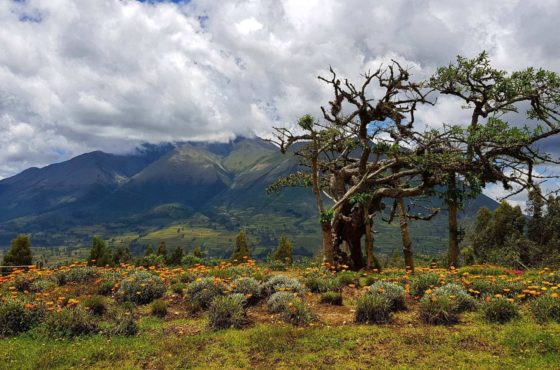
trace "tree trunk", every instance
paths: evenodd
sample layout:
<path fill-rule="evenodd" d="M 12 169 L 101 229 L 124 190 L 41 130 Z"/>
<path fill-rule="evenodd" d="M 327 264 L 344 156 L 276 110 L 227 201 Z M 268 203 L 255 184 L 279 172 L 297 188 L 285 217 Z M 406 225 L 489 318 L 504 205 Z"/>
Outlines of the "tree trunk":
<path fill-rule="evenodd" d="M 448 186 L 448 191 L 449 197 L 448 202 L 449 234 L 448 263 L 448 267 L 457 267 L 458 265 L 459 250 L 458 229 L 458 218 L 457 220 L 458 208 L 457 193 L 456 178 L 453 172 L 450 176 L 450 180 Z"/>
<path fill-rule="evenodd" d="M 405 269 L 408 271 L 414 272 L 414 263 L 412 247 L 412 241 L 410 237 L 408 226 L 408 221 L 403 198 L 396 199 L 397 204 L 397 208 L 400 222 L 400 227 L 402 240 Z"/>
<path fill-rule="evenodd" d="M 324 222 L 321 224 L 323 244 L 324 258 L 324 263 L 331 267 L 335 267 L 335 260 L 334 245 L 332 237 L 332 233 L 331 226 L 330 222 Z"/>

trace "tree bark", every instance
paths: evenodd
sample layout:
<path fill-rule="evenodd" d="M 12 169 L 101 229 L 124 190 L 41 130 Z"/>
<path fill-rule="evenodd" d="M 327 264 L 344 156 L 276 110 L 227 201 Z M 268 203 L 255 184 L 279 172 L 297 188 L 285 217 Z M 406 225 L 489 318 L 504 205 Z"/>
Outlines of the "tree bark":
<path fill-rule="evenodd" d="M 459 250 L 458 229 L 458 208 L 457 191 L 456 176 L 453 172 L 450 176 L 450 180 L 448 186 L 448 192 L 449 196 L 448 203 L 449 238 L 448 257 L 448 267 L 457 267 L 458 265 Z"/>
<path fill-rule="evenodd" d="M 330 222 L 321 222 L 322 236 L 324 256 L 324 263 L 331 267 L 335 267 L 335 262 L 334 243 L 333 243 L 331 226 Z"/>
<path fill-rule="evenodd" d="M 408 225 L 408 221 L 403 198 L 396 198 L 397 205 L 397 209 L 399 217 L 401 234 L 402 240 L 404 261 L 405 265 L 405 269 L 408 271 L 414 272 L 414 261 L 412 247 L 412 239 L 411 241 Z"/>

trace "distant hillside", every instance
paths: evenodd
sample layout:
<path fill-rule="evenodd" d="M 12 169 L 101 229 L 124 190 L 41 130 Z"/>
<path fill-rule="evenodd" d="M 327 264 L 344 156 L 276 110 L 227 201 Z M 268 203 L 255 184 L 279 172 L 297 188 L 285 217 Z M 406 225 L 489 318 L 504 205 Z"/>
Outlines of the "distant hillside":
<path fill-rule="evenodd" d="M 297 168 L 296 160 L 288 155 L 281 155 L 273 145 L 261 139 L 240 138 L 228 143 L 187 143 L 143 146 L 133 153 L 126 155 L 109 154 L 98 151 L 81 155 L 70 160 L 41 168 L 30 168 L 15 176 L 0 181 L 0 246 L 7 246 L 10 239 L 19 232 L 32 233 L 34 245 L 43 247 L 66 246 L 72 247 L 88 243 L 92 235 L 102 235 L 113 243 L 127 243 L 139 253 L 149 243 L 155 244 L 164 239 L 171 247 L 178 245 L 188 249 L 201 244 L 211 255 L 226 256 L 229 252 L 233 237 L 240 227 L 248 228 L 257 256 L 265 257 L 276 244 L 280 234 L 289 235 L 295 242 L 296 253 L 309 256 L 320 246 L 320 239 L 313 197 L 308 189 L 287 189 L 279 194 L 267 194 L 265 188 L 279 176 L 285 175 Z M 435 254 L 446 249 L 446 221 L 443 213 L 430 222 L 412 222 L 411 229 L 416 251 Z M 383 252 L 400 251 L 400 235 L 396 224 L 389 225 L 380 222 L 377 226 L 376 243 Z M 494 209 L 497 203 L 482 194 L 466 207 L 465 214 L 471 217 L 481 205 Z M 432 204 L 439 204 L 438 199 L 431 199 Z"/>

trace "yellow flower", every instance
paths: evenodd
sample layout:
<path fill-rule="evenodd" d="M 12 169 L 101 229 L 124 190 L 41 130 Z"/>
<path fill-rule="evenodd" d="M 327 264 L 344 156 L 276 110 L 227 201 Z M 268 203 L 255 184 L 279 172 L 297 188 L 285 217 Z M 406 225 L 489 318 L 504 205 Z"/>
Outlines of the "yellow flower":
<path fill-rule="evenodd" d="M 431 289 L 427 289 L 425 292 L 425 294 L 431 294 L 433 291 Z"/>

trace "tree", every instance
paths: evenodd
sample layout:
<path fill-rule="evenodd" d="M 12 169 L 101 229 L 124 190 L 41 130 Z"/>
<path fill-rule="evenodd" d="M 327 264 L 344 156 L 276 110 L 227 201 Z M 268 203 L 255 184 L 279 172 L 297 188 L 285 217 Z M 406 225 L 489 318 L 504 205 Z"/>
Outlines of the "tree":
<path fill-rule="evenodd" d="M 197 257 L 198 258 L 203 258 L 204 256 L 203 252 L 201 250 L 200 246 L 196 246 L 193 250 L 192 252 L 193 256 Z"/>
<path fill-rule="evenodd" d="M 148 245 L 145 251 L 144 256 L 145 257 L 149 256 L 153 254 L 154 254 L 154 252 L 153 248 L 151 244 L 148 244 Z"/>
<path fill-rule="evenodd" d="M 124 245 L 124 243 L 120 243 L 117 247 L 115 247 L 112 253 L 112 256 L 113 264 L 116 265 L 123 263 L 129 263 L 132 258 L 132 256 L 128 245 Z"/>
<path fill-rule="evenodd" d="M 164 241 L 161 241 L 157 249 L 156 254 L 156 255 L 161 256 L 165 259 L 163 260 L 167 259 L 167 250 L 166 245 Z"/>
<path fill-rule="evenodd" d="M 21 234 L 11 241 L 11 247 L 5 255 L 3 260 L 3 264 L 7 266 L 17 266 L 32 265 L 32 257 L 31 244 L 29 236 Z"/>
<path fill-rule="evenodd" d="M 112 261 L 111 251 L 107 248 L 105 242 L 101 238 L 97 237 L 92 237 L 92 244 L 88 261 L 88 266 L 101 266 L 110 265 Z"/>
<path fill-rule="evenodd" d="M 168 263 L 170 265 L 177 266 L 181 264 L 181 261 L 183 257 L 184 251 L 183 253 L 183 248 L 182 248 L 179 246 L 177 246 L 172 253 L 169 258 Z"/>
<path fill-rule="evenodd" d="M 486 53 L 483 52 L 475 58 L 469 59 L 459 56 L 456 63 L 440 68 L 430 81 L 430 87 L 442 94 L 457 97 L 464 108 L 471 110 L 471 118 L 464 130 L 459 129 L 454 139 L 455 146 L 464 149 L 464 167 L 457 170 L 449 171 L 447 184 L 449 195 L 446 199 L 449 219 L 449 266 L 457 266 L 459 247 L 458 217 L 457 212 L 460 206 L 457 188 L 459 178 L 468 183 L 469 187 L 476 190 L 484 187 L 488 183 L 502 183 L 505 190 L 511 190 L 515 193 L 532 186 L 535 176 L 533 169 L 536 163 L 554 162 L 548 155 L 540 153 L 535 143 L 546 138 L 560 133 L 560 113 L 557 108 L 560 103 L 560 79 L 556 73 L 539 69 L 530 68 L 509 74 L 504 71 L 493 68 Z M 516 127 L 504 119 L 512 119 L 523 110 L 526 114 L 527 118 L 534 122 L 533 127 Z M 512 184 L 517 185 L 517 189 L 513 189 Z M 524 110 L 524 104 L 530 108 Z"/>
<path fill-rule="evenodd" d="M 291 265 L 293 261 L 293 257 L 292 252 L 293 249 L 291 241 L 285 236 L 282 236 L 280 240 L 279 244 L 276 250 L 272 253 L 271 259 L 276 261 L 280 261 L 287 264 L 287 265 Z"/>
<path fill-rule="evenodd" d="M 235 244 L 231 258 L 232 261 L 239 263 L 243 262 L 250 257 L 250 253 L 245 230 L 241 229 L 235 240 Z"/>

